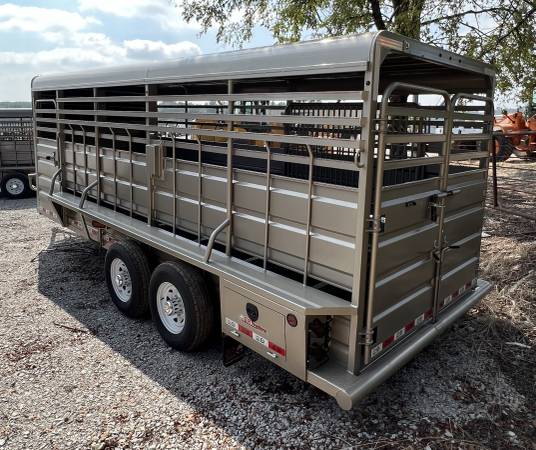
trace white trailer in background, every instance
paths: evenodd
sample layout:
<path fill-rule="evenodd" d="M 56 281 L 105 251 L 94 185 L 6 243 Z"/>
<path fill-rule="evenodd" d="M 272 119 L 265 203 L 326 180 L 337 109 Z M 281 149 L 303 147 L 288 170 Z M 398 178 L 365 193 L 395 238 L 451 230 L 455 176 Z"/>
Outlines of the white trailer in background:
<path fill-rule="evenodd" d="M 21 198 L 27 196 L 31 193 L 28 175 L 35 170 L 33 142 L 33 122 L 31 109 L 0 109 L 0 189 L 2 194 L 12 198 Z"/>

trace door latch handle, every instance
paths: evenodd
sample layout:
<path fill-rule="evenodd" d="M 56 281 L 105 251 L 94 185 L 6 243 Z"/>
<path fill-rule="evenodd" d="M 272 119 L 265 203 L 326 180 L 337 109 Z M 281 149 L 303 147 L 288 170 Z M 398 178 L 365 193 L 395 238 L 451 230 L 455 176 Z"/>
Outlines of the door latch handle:
<path fill-rule="evenodd" d="M 274 359 L 277 359 L 278 357 L 276 353 L 272 352 L 266 352 L 268 356 L 269 356 Z"/>

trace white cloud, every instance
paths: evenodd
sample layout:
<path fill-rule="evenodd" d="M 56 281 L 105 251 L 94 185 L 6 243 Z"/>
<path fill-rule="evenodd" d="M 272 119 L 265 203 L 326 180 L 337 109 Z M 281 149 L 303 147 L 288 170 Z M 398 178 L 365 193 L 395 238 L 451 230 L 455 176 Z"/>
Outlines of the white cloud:
<path fill-rule="evenodd" d="M 171 59 L 200 54 L 201 50 L 199 46 L 189 41 L 183 41 L 166 43 L 160 40 L 136 39 L 120 41 L 112 39 L 103 33 L 93 31 L 102 24 L 91 12 L 113 15 L 130 19 L 145 17 L 151 17 L 160 22 L 160 26 L 179 27 L 181 23 L 179 11 L 167 0 L 78 0 L 79 8 L 78 13 L 52 8 L 16 5 L 12 3 L 0 4 L 0 35 L 5 42 L 11 38 L 10 33 L 22 32 L 47 43 L 49 47 L 42 50 L 11 51 L 8 45 L 0 53 L 1 68 L 0 75 L 0 100 L 11 100 L 30 99 L 30 80 L 38 73 L 62 72 L 141 61 Z M 107 25 L 109 19 L 99 16 Z"/>
<path fill-rule="evenodd" d="M 166 58 L 176 58 L 184 56 L 199 55 L 201 51 L 198 45 L 188 41 L 179 42 L 174 44 L 166 44 L 161 41 L 155 41 L 138 39 L 136 40 L 126 40 L 123 44 L 127 52 L 127 57 L 134 59 L 149 59 L 156 60 Z"/>
<path fill-rule="evenodd" d="M 7 3 L 0 6 L 0 31 L 17 31 L 42 33 L 46 37 L 56 37 L 66 32 L 75 32 L 83 30 L 92 25 L 101 23 L 95 18 L 90 16 L 86 17 L 76 13 L 58 9 L 27 6 L 23 6 Z"/>
<path fill-rule="evenodd" d="M 156 21 L 165 29 L 170 30 L 174 29 L 179 30 L 188 29 L 200 30 L 201 28 L 198 23 L 193 22 L 187 23 L 182 19 L 180 7 L 174 5 L 168 0 L 78 0 L 79 10 L 84 11 L 99 12 L 105 14 L 113 15 L 118 17 L 130 19 L 136 18 L 151 19 Z"/>
<path fill-rule="evenodd" d="M 72 41 L 77 42 L 80 46 L 62 47 L 35 52 L 0 52 L 0 60 L 6 65 L 29 65 L 38 68 L 40 72 L 55 70 L 72 70 L 82 67 L 101 65 L 122 64 L 145 60 L 175 59 L 185 56 L 199 55 L 201 51 L 197 45 L 188 41 L 184 41 L 171 44 L 166 44 L 161 41 L 139 40 L 125 41 L 120 45 L 113 43 L 107 36 L 96 33 L 81 33 Z"/>
<path fill-rule="evenodd" d="M 105 13 L 127 18 L 139 17 L 150 13 L 153 14 L 162 14 L 168 11 L 171 5 L 165 0 L 78 0 L 80 10 L 85 11 L 99 11 Z"/>

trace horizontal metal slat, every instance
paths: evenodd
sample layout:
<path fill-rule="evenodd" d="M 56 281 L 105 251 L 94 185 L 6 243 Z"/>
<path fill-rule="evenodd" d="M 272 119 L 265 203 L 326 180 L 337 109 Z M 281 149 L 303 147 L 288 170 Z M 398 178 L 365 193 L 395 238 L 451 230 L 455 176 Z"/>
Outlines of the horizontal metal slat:
<path fill-rule="evenodd" d="M 422 117 L 447 118 L 447 111 L 443 109 L 430 109 L 410 107 L 396 106 L 389 106 L 386 113 L 390 116 L 413 116 Z"/>
<path fill-rule="evenodd" d="M 385 170 L 405 168 L 415 167 L 427 165 L 440 164 L 442 161 L 442 157 L 425 157 L 402 159 L 390 160 L 386 160 L 384 164 Z"/>
<path fill-rule="evenodd" d="M 357 118 L 326 116 L 271 115 L 245 114 L 205 114 L 170 112 L 154 112 L 132 111 L 83 110 L 60 110 L 48 109 L 46 110 L 38 110 L 37 113 L 58 113 L 62 115 L 76 115 L 124 117 L 172 118 L 194 120 L 199 119 L 208 120 L 233 121 L 240 122 L 271 123 L 306 124 L 343 126 L 361 126 L 361 119 Z"/>
<path fill-rule="evenodd" d="M 489 121 L 493 119 L 493 115 L 476 114 L 456 112 L 455 112 L 453 113 L 453 117 L 454 119 L 465 120 L 476 120 Z"/>
<path fill-rule="evenodd" d="M 489 153 L 485 151 L 483 152 L 468 152 L 451 154 L 450 157 L 450 161 L 456 161 L 470 159 L 475 159 L 489 157 Z"/>
<path fill-rule="evenodd" d="M 319 138 L 302 136 L 279 135 L 275 134 L 265 133 L 222 131 L 209 130 L 187 127 L 182 128 L 145 125 L 122 123 L 108 122 L 53 119 L 40 119 L 40 122 L 70 125 L 78 125 L 117 129 L 127 129 L 154 132 L 209 136 L 245 140 L 254 140 L 295 144 L 304 145 L 319 145 L 359 149 L 362 145 L 362 141 L 358 140 L 344 139 Z"/>
<path fill-rule="evenodd" d="M 442 134 L 388 134 L 385 138 L 387 144 L 418 143 L 425 142 L 423 143 L 436 142 L 445 142 L 446 136 Z"/>
<path fill-rule="evenodd" d="M 493 138 L 490 134 L 474 133 L 468 133 L 466 134 L 453 134 L 452 136 L 452 140 L 457 141 L 468 141 L 472 140 L 476 141 L 483 140 L 489 140 Z"/>
<path fill-rule="evenodd" d="M 366 94 L 362 91 L 323 91 L 321 92 L 292 92 L 270 93 L 227 94 L 208 94 L 186 95 L 148 96 L 112 96 L 57 98 L 56 101 L 61 103 L 96 102 L 135 102 L 158 101 L 229 101 L 286 100 L 365 100 Z"/>

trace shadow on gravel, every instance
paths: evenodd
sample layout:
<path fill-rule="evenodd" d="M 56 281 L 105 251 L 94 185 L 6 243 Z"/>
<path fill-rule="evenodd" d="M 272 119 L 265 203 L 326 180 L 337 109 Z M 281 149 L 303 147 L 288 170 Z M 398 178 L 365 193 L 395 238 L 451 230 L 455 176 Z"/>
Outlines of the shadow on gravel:
<path fill-rule="evenodd" d="M 461 449 L 468 432 L 472 440 L 483 443 L 473 448 L 512 448 L 503 431 L 493 424 L 492 412 L 484 422 L 474 421 L 476 428 L 453 429 L 451 419 L 465 422 L 466 415 L 495 407 L 487 392 L 488 386 L 481 387 L 478 376 L 496 369 L 485 365 L 474 351 L 470 324 L 477 326 L 474 316 L 459 324 L 456 333 L 449 333 L 430 347 L 351 412 L 342 411 L 330 397 L 255 355 L 249 355 L 237 364 L 228 368 L 223 368 L 218 342 L 202 353 L 187 354 L 171 351 L 161 339 L 149 320 L 135 321 L 122 316 L 110 301 L 103 274 L 104 251 L 61 228 L 54 228 L 49 247 L 38 255 L 38 291 L 79 321 L 92 334 L 177 398 L 187 402 L 202 415 L 246 447 L 279 447 L 285 440 L 301 442 L 301 448 L 346 447 L 370 448 L 380 442 L 382 449 L 398 448 L 416 444 L 423 449 L 429 442 L 433 442 L 432 448 L 449 448 L 458 438 Z M 510 407 L 504 398 L 500 398 L 501 409 L 496 416 L 499 420 Z M 447 429 L 455 437 L 443 438 Z"/>
<path fill-rule="evenodd" d="M 27 198 L 19 199 L 11 199 L 4 196 L 0 193 L 0 211 L 5 210 L 22 210 L 32 208 L 37 208 L 36 198 L 33 196 Z"/>

